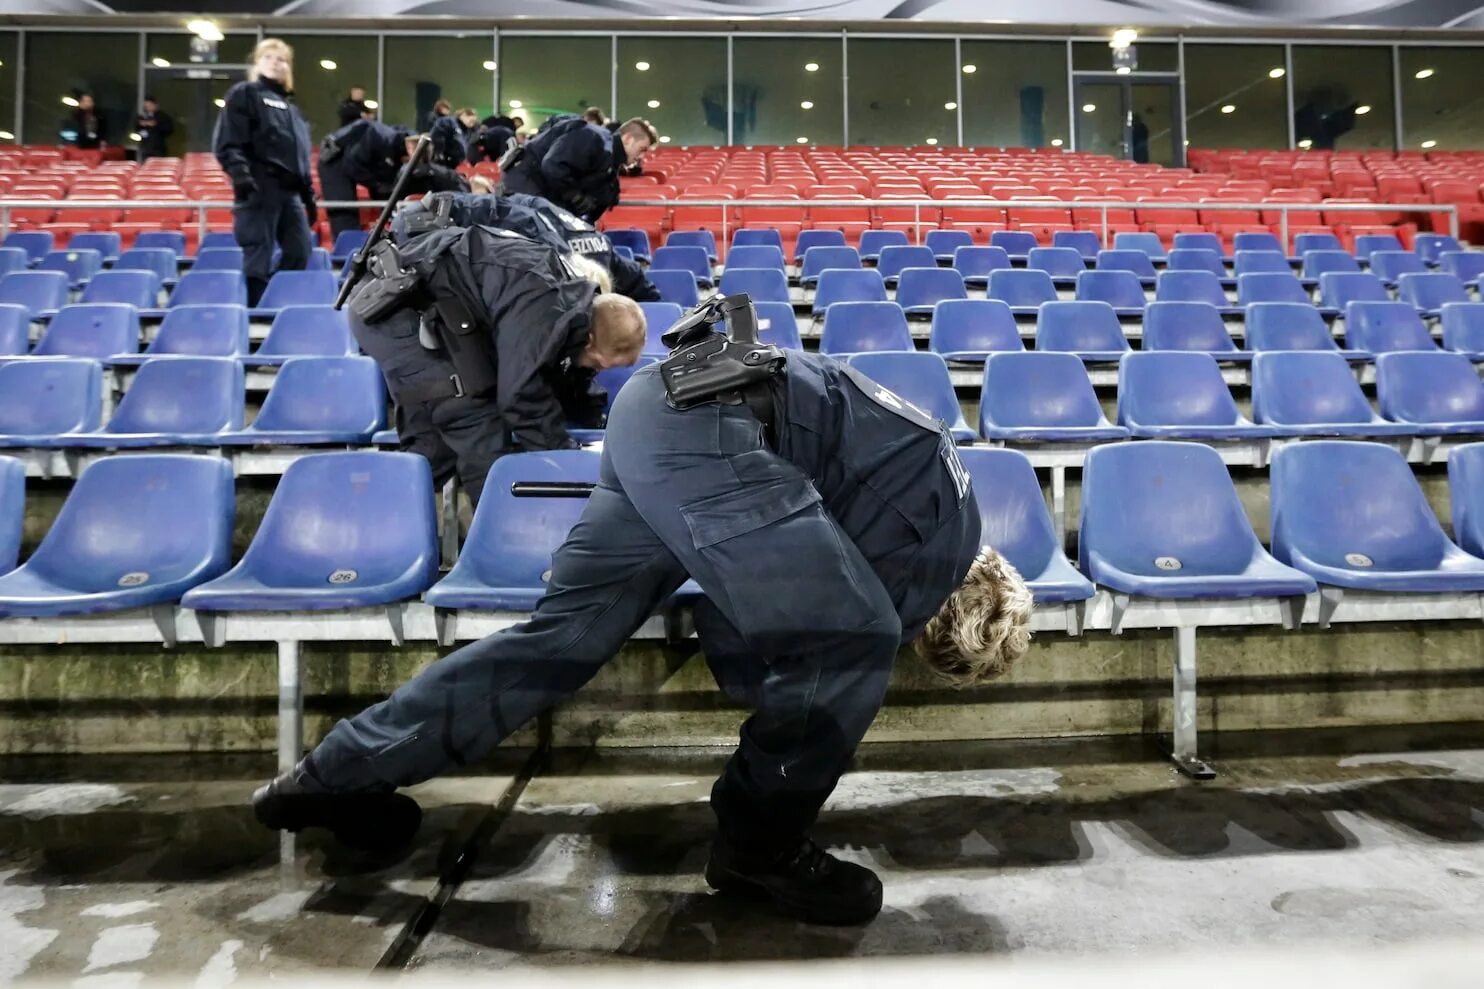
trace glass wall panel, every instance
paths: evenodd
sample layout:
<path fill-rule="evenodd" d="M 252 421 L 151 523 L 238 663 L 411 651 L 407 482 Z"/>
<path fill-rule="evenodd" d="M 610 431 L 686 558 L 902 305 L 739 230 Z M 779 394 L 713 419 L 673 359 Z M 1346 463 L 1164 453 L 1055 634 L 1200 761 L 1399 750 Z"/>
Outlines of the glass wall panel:
<path fill-rule="evenodd" d="M 1419 48 L 1401 47 L 1400 54 L 1403 125 L 1403 148 L 1484 149 L 1484 48 L 1453 47 Z"/>
<path fill-rule="evenodd" d="M 1144 43 L 1136 41 L 1137 71 L 1146 72 L 1176 72 L 1179 66 L 1178 46 L 1172 43 L 1158 42 Z M 1073 47 L 1073 66 L 1076 71 L 1114 72 L 1113 52 L 1107 41 L 1099 42 L 1074 42 Z"/>
<path fill-rule="evenodd" d="M 0 32 L 0 144 L 15 142 L 16 136 L 13 132 L 15 126 L 16 94 L 18 59 L 18 32 Z"/>
<path fill-rule="evenodd" d="M 662 135 L 676 145 L 717 145 L 727 143 L 726 111 L 726 41 L 724 37 L 620 37 L 618 41 L 618 107 L 603 109 L 619 119 L 641 116 L 651 120 Z"/>
<path fill-rule="evenodd" d="M 843 142 L 842 46 L 839 37 L 804 37 L 776 38 L 738 37 L 733 44 L 733 110 L 735 117 L 734 142 L 746 145 L 776 145 L 806 143 L 837 146 Z"/>
<path fill-rule="evenodd" d="M 157 66 L 163 61 L 178 66 L 190 62 L 190 47 L 192 35 L 184 32 L 152 33 L 146 35 L 146 61 Z M 217 46 L 215 64 L 247 64 L 258 39 L 255 33 L 229 33 Z"/>
<path fill-rule="evenodd" d="M 110 144 L 127 143 L 128 128 L 138 103 L 139 40 L 136 32 L 103 33 L 26 32 L 26 68 L 24 84 L 25 115 L 23 140 L 28 144 L 63 144 L 60 132 L 71 125 L 72 107 L 63 102 L 86 92 L 93 94 L 103 138 Z"/>
<path fill-rule="evenodd" d="M 210 151 L 213 132 L 220 110 L 219 104 L 229 87 L 243 77 L 243 70 L 220 67 L 206 71 L 206 78 L 191 78 L 176 70 L 151 67 L 146 70 L 146 92 L 155 96 L 162 111 L 169 114 L 174 124 L 173 132 L 167 140 L 167 154 L 178 156 L 190 151 Z"/>
<path fill-rule="evenodd" d="M 362 86 L 370 95 L 376 92 L 378 39 L 372 35 L 284 35 L 279 36 L 294 48 L 295 99 L 302 113 L 309 122 L 313 139 L 317 141 L 339 126 L 337 110 L 352 86 Z"/>
<path fill-rule="evenodd" d="M 848 43 L 850 143 L 854 145 L 884 145 L 957 144 L 957 71 L 952 40 L 850 39 Z"/>
<path fill-rule="evenodd" d="M 502 34 L 500 42 L 500 98 L 503 112 L 523 118 L 527 127 L 534 129 L 549 116 L 559 113 L 582 113 L 589 105 L 607 109 L 612 103 L 612 42 L 610 37 L 533 37 Z"/>
<path fill-rule="evenodd" d="M 964 137 L 966 145 L 984 147 L 1043 147 L 1058 141 L 1069 144 L 1067 84 L 1067 47 L 1064 42 L 963 41 L 961 48 Z"/>
<path fill-rule="evenodd" d="M 1334 45 L 1297 46 L 1293 46 L 1295 140 L 1303 147 L 1319 149 L 1358 150 L 1392 149 L 1394 145 L 1394 109 L 1391 49 L 1384 46 L 1357 47 Z"/>
<path fill-rule="evenodd" d="M 462 36 L 388 36 L 385 40 L 385 70 L 381 118 L 390 123 L 425 129 L 430 125 L 432 108 L 439 99 L 448 99 L 455 113 L 462 107 L 473 107 L 482 119 L 492 112 L 493 90 L 493 38 L 488 34 Z"/>
<path fill-rule="evenodd" d="M 1281 45 L 1186 44 L 1185 54 L 1187 135 L 1192 147 L 1205 148 L 1219 147 L 1259 149 L 1288 147 L 1287 86 L 1284 52 Z"/>

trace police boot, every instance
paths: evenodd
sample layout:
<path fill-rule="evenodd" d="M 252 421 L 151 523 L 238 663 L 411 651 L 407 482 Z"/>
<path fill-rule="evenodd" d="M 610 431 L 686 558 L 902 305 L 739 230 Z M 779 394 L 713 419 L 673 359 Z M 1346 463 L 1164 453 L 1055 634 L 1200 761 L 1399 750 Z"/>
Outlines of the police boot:
<path fill-rule="evenodd" d="M 858 925 L 867 923 L 879 913 L 882 903 L 882 886 L 878 877 L 867 868 L 835 858 L 806 838 L 782 852 L 748 852 L 737 848 L 720 835 L 713 843 L 705 874 L 708 884 L 719 892 L 768 899 L 780 913 L 811 924 Z"/>
<path fill-rule="evenodd" d="M 247 303 L 249 308 L 257 307 L 268 286 L 268 280 L 249 276 L 246 280 L 247 294 Z"/>
<path fill-rule="evenodd" d="M 338 794 L 308 790 L 292 772 L 278 777 L 256 791 L 252 799 L 254 814 L 259 823 L 270 829 L 298 832 L 306 828 L 320 827 L 330 830 L 337 840 L 348 847 L 369 852 L 389 852 L 404 846 L 414 837 L 420 826 L 421 810 L 416 801 L 406 795 L 393 792 L 362 792 Z"/>

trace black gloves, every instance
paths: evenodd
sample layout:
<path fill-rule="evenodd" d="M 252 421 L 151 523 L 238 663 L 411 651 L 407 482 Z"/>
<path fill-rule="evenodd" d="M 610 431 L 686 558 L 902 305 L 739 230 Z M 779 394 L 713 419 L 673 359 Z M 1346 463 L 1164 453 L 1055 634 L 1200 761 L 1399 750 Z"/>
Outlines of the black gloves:
<path fill-rule="evenodd" d="M 244 203 L 257 193 L 258 189 L 257 184 L 250 174 L 238 174 L 231 177 L 235 202 Z"/>

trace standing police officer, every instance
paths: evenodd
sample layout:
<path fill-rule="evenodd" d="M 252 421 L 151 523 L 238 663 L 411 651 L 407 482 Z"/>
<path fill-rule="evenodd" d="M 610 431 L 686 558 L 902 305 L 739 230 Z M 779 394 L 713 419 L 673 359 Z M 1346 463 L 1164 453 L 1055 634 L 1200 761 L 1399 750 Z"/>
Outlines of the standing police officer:
<path fill-rule="evenodd" d="M 618 203 L 620 194 L 618 176 L 621 168 L 637 163 L 658 144 L 658 135 L 652 123 L 637 117 L 622 123 L 614 133 L 579 116 L 565 117 L 543 129 L 523 146 L 518 157 L 502 175 L 503 192 L 522 193 L 544 198 L 595 224 L 603 213 Z"/>
<path fill-rule="evenodd" d="M 268 284 L 275 241 L 281 251 L 280 269 L 290 270 L 304 269 L 311 254 L 311 228 L 316 214 L 310 167 L 310 134 L 308 125 L 293 102 L 292 50 L 283 40 L 268 38 L 257 44 L 247 79 L 228 90 L 213 138 L 215 157 L 232 182 L 234 194 L 233 221 L 235 239 L 244 251 L 243 269 L 247 280 L 249 305 L 256 305 Z"/>

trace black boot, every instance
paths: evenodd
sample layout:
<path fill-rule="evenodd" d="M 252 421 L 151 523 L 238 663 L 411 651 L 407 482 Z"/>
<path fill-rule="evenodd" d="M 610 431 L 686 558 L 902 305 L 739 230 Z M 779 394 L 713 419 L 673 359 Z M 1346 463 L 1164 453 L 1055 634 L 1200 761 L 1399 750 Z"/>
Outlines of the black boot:
<path fill-rule="evenodd" d="M 363 792 L 340 794 L 311 791 L 298 782 L 294 773 L 285 773 L 257 790 L 252 797 L 254 816 L 268 829 L 298 832 L 306 828 L 319 827 L 329 829 L 340 843 L 359 850 L 382 853 L 397 850 L 412 840 L 420 826 L 421 810 L 416 801 L 405 795 L 393 792 Z"/>
<path fill-rule="evenodd" d="M 882 903 L 882 884 L 870 869 L 835 858 L 806 838 L 782 853 L 750 854 L 736 848 L 720 835 L 713 843 L 705 874 L 708 884 L 720 892 L 768 898 L 780 913 L 812 924 L 855 925 L 867 923 L 879 913 Z"/>

